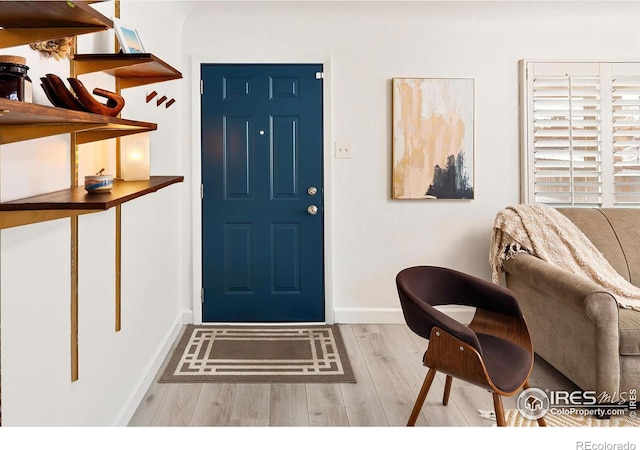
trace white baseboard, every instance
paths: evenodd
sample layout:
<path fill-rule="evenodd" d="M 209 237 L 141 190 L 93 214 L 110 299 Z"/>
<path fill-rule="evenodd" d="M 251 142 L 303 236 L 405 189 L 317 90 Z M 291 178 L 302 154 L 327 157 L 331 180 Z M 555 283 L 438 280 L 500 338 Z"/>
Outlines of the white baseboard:
<path fill-rule="evenodd" d="M 337 306 L 334 310 L 334 318 L 336 324 L 363 323 L 404 323 L 404 319 L 403 314 L 400 308 L 378 308 L 350 307 L 341 308 Z"/>
<path fill-rule="evenodd" d="M 339 324 L 342 323 L 347 324 L 351 323 L 355 324 L 362 323 L 406 323 L 401 308 L 371 308 L 359 307 L 357 308 L 335 308 L 334 312 L 335 318 L 335 323 Z M 470 307 L 454 305 L 449 305 L 436 308 L 437 309 L 463 324 L 468 324 L 472 319 L 475 309 Z"/>
<path fill-rule="evenodd" d="M 361 324 L 368 323 L 372 324 L 377 323 L 381 324 L 388 323 L 406 323 L 401 308 L 380 308 L 358 307 L 345 307 L 343 308 L 334 308 L 332 321 L 327 320 L 327 323 Z M 470 307 L 455 305 L 449 305 L 436 308 L 461 323 L 468 324 L 472 319 L 475 309 Z M 183 313 L 183 324 L 188 324 L 193 323 L 193 311 L 186 309 Z"/>
<path fill-rule="evenodd" d="M 152 383 L 155 377 L 176 339 L 183 325 L 183 317 L 179 316 L 176 320 L 173 326 L 168 331 L 158 346 L 156 350 L 150 359 L 123 408 L 116 418 L 114 426 L 126 427 L 135 413 Z"/>

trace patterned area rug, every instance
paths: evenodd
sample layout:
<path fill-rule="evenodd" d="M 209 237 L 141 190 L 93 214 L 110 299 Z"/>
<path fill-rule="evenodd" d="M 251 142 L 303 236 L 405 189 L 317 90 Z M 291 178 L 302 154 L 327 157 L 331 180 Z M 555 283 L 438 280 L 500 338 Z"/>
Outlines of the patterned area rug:
<path fill-rule="evenodd" d="M 613 416 L 608 419 L 600 419 L 591 415 L 566 414 L 568 415 L 552 414 L 549 413 L 544 416 L 547 427 L 640 427 L 640 417 L 631 418 L 628 414 L 617 416 Z M 537 421 L 528 419 L 522 416 L 517 409 L 507 409 L 505 412 L 505 418 L 506 426 L 513 427 L 538 427 Z M 495 422 L 495 413 L 491 411 L 478 410 L 478 414 L 482 417 Z"/>
<path fill-rule="evenodd" d="M 188 325 L 166 369 L 158 381 L 163 382 L 194 383 L 213 383 L 217 382 L 234 383 L 250 382 L 255 383 L 274 383 L 355 382 L 355 380 L 338 327 L 325 325 L 292 327 L 286 326 L 226 326 Z"/>

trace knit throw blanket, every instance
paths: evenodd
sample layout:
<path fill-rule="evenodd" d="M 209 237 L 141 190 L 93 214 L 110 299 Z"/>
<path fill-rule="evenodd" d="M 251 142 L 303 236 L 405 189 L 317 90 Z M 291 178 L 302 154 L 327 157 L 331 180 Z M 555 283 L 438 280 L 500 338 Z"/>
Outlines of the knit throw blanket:
<path fill-rule="evenodd" d="M 640 311 L 640 289 L 627 281 L 615 270 L 587 237 L 565 216 L 554 208 L 544 205 L 511 205 L 498 213 L 494 222 L 489 258 L 492 270 L 492 281 L 499 284 L 503 271 L 502 263 L 520 253 L 526 253 L 579 275 L 585 276 L 615 296 L 619 306 Z"/>

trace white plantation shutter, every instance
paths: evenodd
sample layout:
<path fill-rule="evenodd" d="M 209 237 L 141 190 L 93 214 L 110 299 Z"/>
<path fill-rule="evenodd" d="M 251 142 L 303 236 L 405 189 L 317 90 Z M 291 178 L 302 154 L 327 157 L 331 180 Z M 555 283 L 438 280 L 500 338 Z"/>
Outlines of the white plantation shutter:
<path fill-rule="evenodd" d="M 614 76 L 612 80 L 613 134 L 614 203 L 621 206 L 640 206 L 640 72 L 637 76 Z"/>
<path fill-rule="evenodd" d="M 601 165 L 600 86 L 598 78 L 572 77 L 567 76 L 559 77 L 540 76 L 533 79 L 533 131 L 534 193 L 535 202 L 540 203 L 567 204 L 584 203 L 601 204 Z"/>
<path fill-rule="evenodd" d="M 522 105 L 524 202 L 546 203 L 552 206 L 640 206 L 640 63 L 615 63 L 579 62 L 559 63 L 523 61 L 521 67 L 523 75 L 523 100 Z"/>

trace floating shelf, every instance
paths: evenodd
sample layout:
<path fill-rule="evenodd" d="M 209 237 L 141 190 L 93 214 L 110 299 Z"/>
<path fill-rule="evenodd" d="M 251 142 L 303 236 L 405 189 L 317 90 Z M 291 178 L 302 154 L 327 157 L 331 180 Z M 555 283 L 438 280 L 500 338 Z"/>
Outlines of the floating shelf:
<path fill-rule="evenodd" d="M 100 13 L 89 5 L 96 1 L 21 1 L 12 1 L 0 0 L 0 32 L 0 48 L 6 48 L 30 43 L 107 30 L 113 28 L 113 21 Z"/>
<path fill-rule="evenodd" d="M 153 123 L 135 121 L 108 116 L 71 110 L 63 108 L 39 105 L 0 98 L 0 145 L 14 142 L 72 132 L 77 132 L 77 143 L 81 144 L 143 132 L 157 130 L 157 124 Z"/>
<path fill-rule="evenodd" d="M 0 229 L 9 228 L 63 218 L 71 218 L 71 381 L 78 380 L 78 225 L 77 216 L 106 210 L 115 207 L 116 225 L 116 331 L 120 331 L 121 299 L 121 204 L 185 180 L 183 176 L 155 176 L 147 181 L 127 182 L 116 180 L 111 192 L 103 194 L 87 194 L 83 187 L 76 187 L 18 200 L 0 203 Z M 157 124 L 136 121 L 42 105 L 0 99 L 0 145 L 60 134 L 73 133 L 72 147 L 81 144 L 138 133 L 156 130 Z M 101 0 L 58 0 L 14 1 L 0 0 L 0 49 L 59 38 L 103 31 L 113 28 L 113 21 L 89 6 Z M 116 88 L 119 94 L 121 89 L 182 78 L 181 73 L 152 54 L 121 54 L 75 55 L 72 65 L 72 73 L 106 72 L 116 77 Z M 119 2 L 114 10 L 119 18 Z M 72 165 L 77 164 L 76 158 L 72 155 Z"/>
<path fill-rule="evenodd" d="M 149 53 L 134 54 L 115 53 L 111 54 L 82 54 L 74 55 L 74 59 L 76 66 L 77 75 L 96 72 L 102 72 L 110 74 L 120 79 L 120 88 L 127 88 L 160 82 L 173 80 L 182 78 L 182 74 L 174 68 L 154 55 Z"/>
<path fill-rule="evenodd" d="M 152 176 L 148 181 L 128 181 L 114 180 L 113 189 L 108 193 L 96 193 L 88 194 L 83 187 L 76 187 L 17 200 L 0 203 L 0 229 L 8 228 L 23 225 L 107 210 L 176 183 L 183 182 L 184 176 Z"/>

